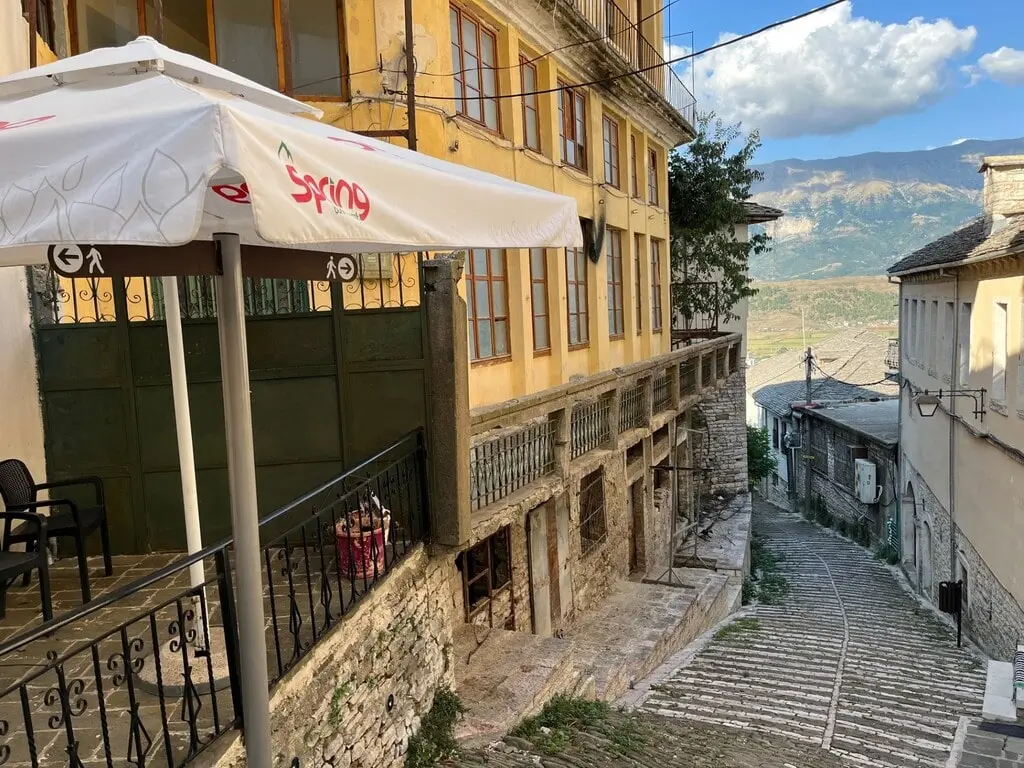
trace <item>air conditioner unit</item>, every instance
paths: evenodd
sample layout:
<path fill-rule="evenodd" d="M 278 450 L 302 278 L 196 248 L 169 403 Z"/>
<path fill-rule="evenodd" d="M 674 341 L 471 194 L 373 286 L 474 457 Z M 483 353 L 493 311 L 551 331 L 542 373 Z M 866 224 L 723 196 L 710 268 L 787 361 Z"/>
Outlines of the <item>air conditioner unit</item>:
<path fill-rule="evenodd" d="M 855 482 L 858 500 L 865 504 L 876 504 L 881 496 L 881 487 L 876 484 L 876 466 L 872 461 L 865 459 L 856 459 L 855 466 Z"/>
<path fill-rule="evenodd" d="M 802 436 L 800 432 L 787 432 L 783 438 L 783 447 L 788 450 L 802 448 Z"/>

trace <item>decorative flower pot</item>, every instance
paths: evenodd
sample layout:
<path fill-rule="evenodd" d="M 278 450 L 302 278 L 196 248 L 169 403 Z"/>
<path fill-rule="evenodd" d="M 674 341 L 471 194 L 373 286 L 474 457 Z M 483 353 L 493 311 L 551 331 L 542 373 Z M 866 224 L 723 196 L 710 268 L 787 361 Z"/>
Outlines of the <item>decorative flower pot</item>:
<path fill-rule="evenodd" d="M 375 574 L 382 575 L 385 569 L 385 548 L 389 540 L 390 518 L 390 510 L 384 509 L 381 514 L 373 514 L 357 510 L 348 513 L 345 518 L 336 524 L 335 530 L 341 573 L 345 575 L 353 574 L 355 579 L 373 578 Z"/>

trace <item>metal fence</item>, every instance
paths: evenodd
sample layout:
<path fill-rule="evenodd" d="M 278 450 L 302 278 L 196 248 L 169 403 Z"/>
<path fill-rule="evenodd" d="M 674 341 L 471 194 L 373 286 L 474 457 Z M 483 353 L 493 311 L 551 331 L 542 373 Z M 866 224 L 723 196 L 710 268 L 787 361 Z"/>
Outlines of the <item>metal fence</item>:
<path fill-rule="evenodd" d="M 607 443 L 610 438 L 610 426 L 609 422 L 610 402 L 609 397 L 604 397 L 585 403 L 577 403 L 573 408 L 571 418 L 570 440 L 571 446 L 571 458 L 576 458 Z"/>
<path fill-rule="evenodd" d="M 680 391 L 681 395 L 689 395 L 696 394 L 697 390 L 697 361 L 691 358 L 680 363 L 679 371 L 680 379 Z"/>
<path fill-rule="evenodd" d="M 521 429 L 486 440 L 470 447 L 470 494 L 471 508 L 476 510 L 502 499 L 526 485 L 555 470 L 554 444 L 556 421 L 547 418 Z"/>
<path fill-rule="evenodd" d="M 637 71 L 642 78 L 661 94 L 682 117 L 693 126 L 696 121 L 696 101 L 693 95 L 663 56 L 660 39 L 655 45 L 641 34 L 636 23 L 639 19 L 632 20 L 614 0 L 572 0 L 573 4 L 595 29 L 606 37 L 610 45 L 627 63 L 631 71 Z"/>
<path fill-rule="evenodd" d="M 713 367 L 714 360 L 713 353 L 709 353 L 701 356 L 701 386 L 704 387 L 712 386 L 714 384 Z"/>
<path fill-rule="evenodd" d="M 656 413 L 664 410 L 668 407 L 670 398 L 668 376 L 664 373 L 655 376 L 652 383 L 653 399 L 653 411 Z"/>
<path fill-rule="evenodd" d="M 646 425 L 646 415 L 644 386 L 639 384 L 631 388 L 623 390 L 620 395 L 619 418 L 619 433 Z"/>
<path fill-rule="evenodd" d="M 170 768 L 186 765 L 221 735 L 241 724 L 238 638 L 232 577 L 233 541 L 228 539 L 172 564 L 0 645 L 4 684 L 0 696 L 0 764 L 32 766 L 166 765 Z M 269 601 L 268 672 L 274 685 L 426 534 L 426 481 L 422 432 L 410 435 L 374 457 L 261 520 L 265 568 L 264 579 Z M 202 562 L 206 580 L 190 583 L 190 569 Z"/>

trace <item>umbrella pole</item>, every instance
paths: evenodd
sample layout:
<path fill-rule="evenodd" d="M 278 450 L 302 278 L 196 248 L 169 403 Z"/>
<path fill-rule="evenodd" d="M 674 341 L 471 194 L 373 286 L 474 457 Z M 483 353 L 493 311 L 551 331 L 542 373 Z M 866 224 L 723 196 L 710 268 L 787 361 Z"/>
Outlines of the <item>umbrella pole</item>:
<path fill-rule="evenodd" d="M 236 234 L 215 234 L 224 273 L 217 278 L 217 309 L 227 445 L 228 468 L 235 556 L 236 605 L 238 618 L 239 658 L 244 740 L 247 768 L 271 768 L 269 708 L 269 689 L 263 596 L 249 376 L 247 354 L 240 240 Z"/>
<path fill-rule="evenodd" d="M 198 507 L 198 497 L 184 347 L 177 278 L 172 276 L 161 277 L 164 297 L 165 316 L 180 468 L 187 550 L 190 555 L 202 550 L 201 526 Z M 209 603 L 205 600 L 205 572 L 204 565 L 201 561 L 190 566 L 190 582 L 193 589 L 197 591 L 193 598 L 193 608 L 197 617 L 201 618 L 203 633 L 198 639 L 202 648 L 208 647 L 208 627 L 203 607 Z M 201 606 L 199 594 L 201 588 L 204 592 Z"/>

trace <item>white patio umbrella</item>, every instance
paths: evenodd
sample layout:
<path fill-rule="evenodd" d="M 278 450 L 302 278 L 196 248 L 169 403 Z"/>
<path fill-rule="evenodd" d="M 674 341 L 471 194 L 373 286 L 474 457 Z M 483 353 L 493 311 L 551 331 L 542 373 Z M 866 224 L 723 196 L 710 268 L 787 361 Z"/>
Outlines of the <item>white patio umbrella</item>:
<path fill-rule="evenodd" d="M 295 116 L 320 112 L 232 73 L 143 37 L 123 47 L 94 51 L 0 79 L 0 266 L 46 263 L 48 246 L 87 244 L 174 246 L 197 240 L 216 240 L 224 271 L 216 280 L 233 533 L 235 540 L 241 675 L 248 766 L 263 768 L 270 766 L 268 686 L 240 245 L 284 246 L 342 253 L 447 250 L 472 247 L 561 247 L 582 245 L 575 201 Z M 184 418 L 177 396 L 184 394 L 183 355 L 172 337 L 176 303 L 169 292 L 169 330 L 176 393 L 176 418 Z M 179 424 L 179 439 L 191 436 L 188 424 Z M 167 273 L 177 272 L 169 259 Z"/>

